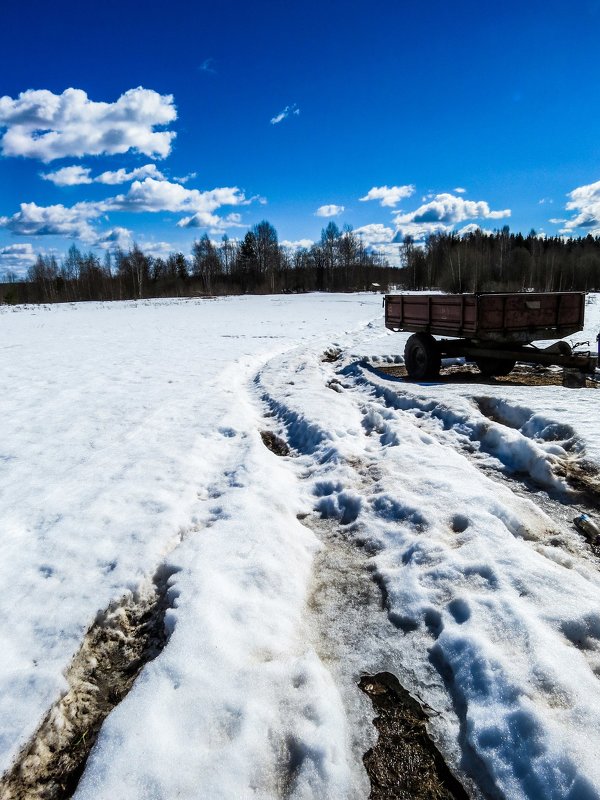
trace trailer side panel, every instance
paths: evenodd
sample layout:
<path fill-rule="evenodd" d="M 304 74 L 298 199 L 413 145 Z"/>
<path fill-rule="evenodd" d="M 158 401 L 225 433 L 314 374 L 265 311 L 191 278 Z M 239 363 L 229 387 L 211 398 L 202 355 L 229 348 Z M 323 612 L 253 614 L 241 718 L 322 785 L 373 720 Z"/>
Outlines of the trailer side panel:
<path fill-rule="evenodd" d="M 436 294 L 388 295 L 385 299 L 385 324 L 389 329 L 416 332 L 428 332 L 434 335 L 461 337 L 493 342 L 519 342 L 526 343 L 541 339 L 562 338 L 583 329 L 585 302 L 585 294 L 580 292 L 556 292 L 552 293 L 503 293 L 448 295 Z"/>

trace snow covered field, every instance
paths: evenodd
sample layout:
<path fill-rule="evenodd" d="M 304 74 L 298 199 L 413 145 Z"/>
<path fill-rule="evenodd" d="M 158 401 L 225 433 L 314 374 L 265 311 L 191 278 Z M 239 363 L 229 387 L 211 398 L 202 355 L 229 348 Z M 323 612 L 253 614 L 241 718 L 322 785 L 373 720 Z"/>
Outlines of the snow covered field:
<path fill-rule="evenodd" d="M 600 576 L 598 559 L 568 521 L 580 507 L 556 511 L 574 498 L 564 467 L 600 464 L 597 390 L 469 384 L 413 385 L 384 377 L 372 367 L 403 352 L 406 335 L 385 331 L 379 295 L 307 295 L 15 308 L 0 308 L 0 643 L 0 770 L 7 771 L 67 686 L 67 669 L 98 614 L 124 601 L 142 602 L 164 578 L 168 643 L 106 719 L 75 794 L 76 798 L 361 798 L 370 792 L 361 757 L 376 739 L 370 700 L 355 686 L 359 676 L 387 670 L 433 711 L 429 726 L 449 764 L 476 797 L 600 799 Z M 266 448 L 259 433 L 267 429 L 288 443 L 291 454 L 279 457 Z M 600 298 L 591 296 L 587 313 L 586 340 L 600 330 Z M 357 600 L 365 584 L 377 586 L 380 600 L 367 610 Z M 57 711 L 52 723 L 59 732 L 65 723 Z"/>

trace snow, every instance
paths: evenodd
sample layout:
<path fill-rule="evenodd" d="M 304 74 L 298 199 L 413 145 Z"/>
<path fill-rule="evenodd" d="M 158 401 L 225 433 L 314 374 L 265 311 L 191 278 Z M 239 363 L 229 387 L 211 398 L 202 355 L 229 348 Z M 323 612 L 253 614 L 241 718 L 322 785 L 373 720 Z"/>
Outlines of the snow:
<path fill-rule="evenodd" d="M 403 383 L 377 374 L 371 364 L 400 361 L 406 335 L 384 331 L 380 295 L 311 295 L 303 296 L 81 304 L 0 310 L 1 389 L 0 492 L 1 523 L 0 594 L 0 769 L 6 770 L 65 687 L 64 673 L 97 613 L 147 581 L 160 568 L 169 573 L 168 643 L 106 720 L 75 796 L 80 798 L 249 797 L 366 797 L 369 785 L 360 757 L 373 742 L 372 711 L 355 685 L 362 670 L 390 668 L 410 691 L 437 711 L 429 725 L 453 769 L 467 782 L 511 798 L 600 798 L 600 730 L 600 572 L 586 544 L 533 493 L 516 492 L 500 475 L 527 475 L 541 491 L 567 502 L 573 494 L 559 468 L 566 460 L 600 462 L 596 389 Z M 339 551 L 326 624 L 314 608 L 315 565 L 340 539 L 361 557 L 354 581 L 377 579 L 388 601 L 366 618 L 343 593 L 345 549 Z M 267 450 L 259 435 L 266 427 L 286 439 L 294 453 L 282 459 Z M 600 329 L 600 303 L 595 295 L 587 308 L 586 339 Z M 321 360 L 325 350 L 340 349 L 338 361 Z"/>

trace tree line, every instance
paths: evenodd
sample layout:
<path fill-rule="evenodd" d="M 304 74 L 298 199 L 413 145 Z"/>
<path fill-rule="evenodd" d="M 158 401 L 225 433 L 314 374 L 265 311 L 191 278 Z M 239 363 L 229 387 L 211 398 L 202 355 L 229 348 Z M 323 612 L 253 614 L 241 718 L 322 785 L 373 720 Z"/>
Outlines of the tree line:
<path fill-rule="evenodd" d="M 477 230 L 462 236 L 455 233 L 442 233 L 429 236 L 423 247 L 417 247 L 410 237 L 406 237 L 400 249 L 403 276 L 402 283 L 406 288 L 417 290 L 435 288 L 450 292 L 517 291 L 532 289 L 539 291 L 600 290 L 600 237 L 587 236 L 579 238 L 539 237 L 533 229 L 526 237 L 519 233 L 512 233 L 506 226 L 490 234 Z"/>
<path fill-rule="evenodd" d="M 408 235 L 399 246 L 400 267 L 393 267 L 382 257 L 372 252 L 349 226 L 341 229 L 332 221 L 322 231 L 320 241 L 307 248 L 291 249 L 280 244 L 275 228 L 266 220 L 247 231 L 241 241 L 231 240 L 225 234 L 217 244 L 205 234 L 193 244 L 191 259 L 180 252 L 153 258 L 135 244 L 128 250 L 107 251 L 101 260 L 95 252 L 84 253 L 73 244 L 61 261 L 52 255 L 40 255 L 30 268 L 25 282 L 16 282 L 15 277 L 0 285 L 0 302 L 43 302 L 126 299 L 152 297 L 321 291 L 363 291 L 379 287 L 417 290 L 436 289 L 452 292 L 515 291 L 530 289 L 541 291 L 600 290 L 600 237 L 587 236 L 579 238 L 543 237 L 532 231 L 526 236 L 511 232 L 507 226 L 492 233 L 476 230 L 468 234 L 442 233 L 430 235 L 423 245 L 417 245 Z"/>
<path fill-rule="evenodd" d="M 152 257 L 135 244 L 128 250 L 106 251 L 101 260 L 95 252 L 83 252 L 74 244 L 60 261 L 53 255 L 40 255 L 29 269 L 26 283 L 5 285 L 4 300 L 14 297 L 14 302 L 44 302 L 123 299 L 176 296 L 323 291 L 363 291 L 373 288 L 373 284 L 385 286 L 392 281 L 397 271 L 378 255 L 369 251 L 355 232 L 348 225 L 341 231 L 333 221 L 322 231 L 320 241 L 307 248 L 291 249 L 280 244 L 276 230 L 267 220 L 249 229 L 241 241 L 230 240 L 225 234 L 217 244 L 205 234 L 193 244 L 191 259 L 179 252 L 164 257 Z"/>

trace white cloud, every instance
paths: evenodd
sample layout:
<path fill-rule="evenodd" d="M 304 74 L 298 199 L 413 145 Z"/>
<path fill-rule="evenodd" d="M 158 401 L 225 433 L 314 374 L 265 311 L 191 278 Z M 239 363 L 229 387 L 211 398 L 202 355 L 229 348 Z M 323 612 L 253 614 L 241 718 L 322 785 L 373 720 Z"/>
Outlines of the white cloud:
<path fill-rule="evenodd" d="M 358 236 L 369 251 L 374 252 L 383 256 L 393 265 L 399 266 L 400 262 L 399 248 L 398 244 L 395 240 L 395 232 L 391 227 L 378 223 L 372 223 L 355 229 L 353 233 Z"/>
<path fill-rule="evenodd" d="M 33 202 L 20 204 L 20 211 L 15 213 L 12 217 L 0 216 L 0 226 L 5 228 L 17 235 L 39 236 L 44 235 L 55 235 L 81 239 L 85 241 L 93 241 L 96 235 L 88 220 L 98 217 L 102 212 L 95 204 L 81 203 L 69 208 L 60 204 L 44 207 L 38 206 Z"/>
<path fill-rule="evenodd" d="M 130 229 L 117 226 L 99 235 L 94 244 L 106 250 L 111 250 L 116 249 L 127 250 L 133 245 L 133 235 Z"/>
<path fill-rule="evenodd" d="M 296 116 L 300 114 L 300 110 L 295 102 L 294 104 L 285 107 L 283 111 L 278 114 L 270 120 L 271 124 L 274 125 L 278 124 L 291 115 L 296 115 Z"/>
<path fill-rule="evenodd" d="M 448 233 L 452 231 L 453 226 L 444 224 L 439 222 L 421 223 L 406 222 L 397 224 L 394 240 L 396 242 L 401 243 L 406 236 L 410 236 L 416 244 L 424 242 L 427 237 L 433 234 L 440 233 Z"/>
<path fill-rule="evenodd" d="M 121 169 L 114 171 L 107 171 L 95 177 L 93 182 L 109 185 L 116 185 L 128 182 L 137 179 L 149 177 L 159 180 L 167 180 L 162 172 L 157 168 L 155 164 L 148 164 L 134 169 L 129 172 L 125 169 Z"/>
<path fill-rule="evenodd" d="M 90 168 L 77 165 L 65 167 L 53 172 L 40 174 L 42 178 L 51 182 L 58 186 L 65 186 L 98 183 L 106 185 L 118 185 L 138 179 L 151 178 L 161 181 L 168 181 L 167 177 L 160 171 L 153 162 L 133 169 L 129 171 L 123 168 L 117 170 L 104 172 L 92 177 Z M 173 178 L 173 182 L 182 184 L 196 177 L 196 173 L 192 172 L 185 176 L 178 178 Z"/>
<path fill-rule="evenodd" d="M 90 177 L 91 169 L 76 165 L 65 167 L 51 173 L 41 173 L 42 178 L 53 183 L 57 186 L 68 186 L 77 185 L 90 184 L 95 180 Z"/>
<path fill-rule="evenodd" d="M 395 251 L 392 247 L 392 252 L 397 252 L 397 245 L 401 243 L 406 235 L 410 235 L 415 242 L 422 242 L 428 235 L 438 232 L 447 232 L 451 230 L 451 226 L 447 226 L 439 223 L 418 224 L 412 223 L 406 223 L 400 227 L 392 228 L 380 223 L 373 223 L 355 229 L 354 233 L 360 236 L 366 246 L 379 251 L 390 252 L 388 246 L 394 245 Z"/>
<path fill-rule="evenodd" d="M 416 191 L 414 185 L 393 186 L 389 187 L 385 186 L 371 188 L 367 194 L 359 199 L 362 202 L 374 200 L 379 200 L 382 207 L 395 207 L 401 199 L 409 197 Z"/>
<path fill-rule="evenodd" d="M 184 184 L 193 179 L 197 177 L 197 173 L 195 172 L 191 172 L 186 175 L 181 177 L 173 177 L 173 181 L 177 183 Z"/>
<path fill-rule="evenodd" d="M 127 194 L 118 195 L 103 202 L 106 210 L 142 211 L 152 211 L 189 212 L 200 213 L 213 212 L 223 206 L 237 206 L 250 204 L 254 198 L 247 199 L 242 191 L 237 187 L 224 187 L 206 191 L 202 191 L 195 189 L 188 189 L 178 184 L 167 181 L 161 181 L 151 178 L 147 178 L 143 181 L 134 181 Z"/>
<path fill-rule="evenodd" d="M 176 248 L 170 243 L 162 241 L 157 242 L 141 240 L 139 245 L 145 254 L 149 256 L 165 258 L 172 252 L 176 252 Z"/>
<path fill-rule="evenodd" d="M 188 212 L 192 216 L 185 217 L 176 224 L 181 227 L 206 227 L 215 232 L 221 232 L 230 227 L 242 227 L 240 214 L 233 212 L 222 218 L 214 213 L 223 206 L 246 206 L 258 198 L 245 198 L 244 194 L 238 187 L 223 187 L 205 191 L 187 189 L 179 184 L 147 178 L 143 181 L 134 181 L 128 192 L 97 202 L 81 202 L 69 207 L 58 205 L 41 207 L 33 203 L 22 203 L 19 211 L 11 217 L 0 217 L 0 226 L 18 235 L 59 235 L 81 239 L 87 242 L 97 240 L 98 235 L 88 222 L 111 212 L 117 211 L 134 212 Z"/>
<path fill-rule="evenodd" d="M 462 194 L 466 193 L 467 190 L 465 188 L 461 187 L 455 187 L 453 191 L 458 194 Z"/>
<path fill-rule="evenodd" d="M 490 235 L 491 231 L 483 229 L 476 223 L 470 223 L 459 229 L 456 233 L 460 236 L 464 236 L 470 234 L 479 232 L 485 235 Z"/>
<path fill-rule="evenodd" d="M 497 211 L 490 210 L 489 204 L 484 201 L 472 201 L 446 193 L 436 195 L 430 202 L 422 205 L 414 211 L 403 214 L 397 214 L 393 221 L 399 226 L 410 224 L 454 224 L 476 218 L 497 219 L 509 217 L 512 212 L 508 209 Z"/>
<path fill-rule="evenodd" d="M 169 154 L 175 133 L 171 131 L 155 131 L 155 127 L 168 125 L 176 119 L 177 114 L 172 95 L 161 95 L 154 91 L 139 87 L 127 91 L 112 103 L 91 101 L 83 90 L 70 88 L 58 95 L 46 90 L 27 90 L 14 99 L 8 96 L 0 97 L 0 128 L 7 128 L 0 141 L 1 152 L 6 156 L 21 156 L 39 159 L 46 163 L 63 157 L 123 153 L 134 150 L 150 157 L 164 157 Z"/>
<path fill-rule="evenodd" d="M 295 251 L 296 250 L 304 248 L 305 249 L 309 249 L 314 243 L 314 241 L 310 239 L 300 239 L 295 241 L 287 240 L 283 240 L 281 243 L 282 246 Z"/>
<path fill-rule="evenodd" d="M 0 247 L 0 269 L 14 271 L 19 274 L 24 273 L 36 260 L 36 253 L 30 243 L 24 243 L 20 244 L 16 244 Z"/>
<path fill-rule="evenodd" d="M 570 199 L 565 206 L 566 210 L 576 212 L 573 217 L 566 222 L 561 232 L 570 235 L 578 228 L 583 229 L 579 232 L 586 234 L 600 235 L 600 180 L 593 183 L 576 188 L 567 195 Z"/>
<path fill-rule="evenodd" d="M 332 217 L 337 216 L 342 213 L 345 209 L 345 207 L 340 205 L 331 204 L 327 205 L 324 205 L 318 208 L 315 213 L 316 216 L 325 217 Z"/>
<path fill-rule="evenodd" d="M 230 213 L 224 217 L 220 217 L 207 211 L 199 212 L 190 217 L 185 217 L 178 221 L 177 226 L 185 228 L 207 228 L 210 233 L 215 234 L 222 233 L 233 227 L 245 227 L 241 222 L 241 216 L 237 213 Z"/>
<path fill-rule="evenodd" d="M 367 246 L 373 245 L 377 246 L 386 243 L 391 243 L 394 238 L 395 231 L 391 228 L 379 223 L 373 223 L 354 229 L 354 234 L 358 235 Z"/>

